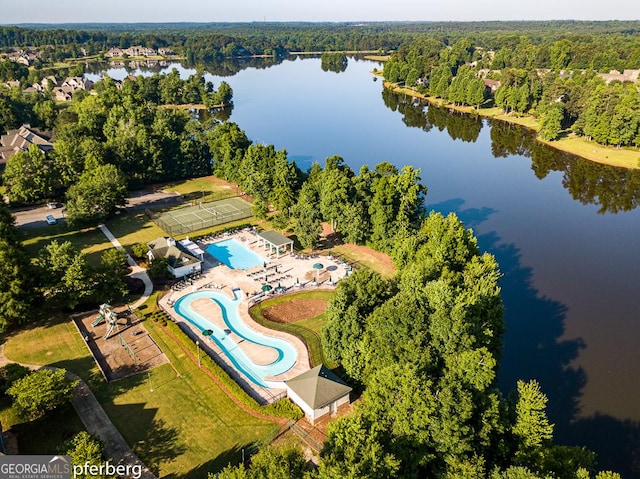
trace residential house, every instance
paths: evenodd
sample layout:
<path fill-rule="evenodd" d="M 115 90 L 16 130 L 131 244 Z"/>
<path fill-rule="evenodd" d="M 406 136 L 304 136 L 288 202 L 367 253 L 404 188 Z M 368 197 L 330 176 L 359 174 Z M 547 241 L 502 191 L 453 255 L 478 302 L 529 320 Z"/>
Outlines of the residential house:
<path fill-rule="evenodd" d="M 56 78 L 55 76 L 51 75 L 50 75 L 41 80 L 41 84 L 44 89 L 52 89 L 61 85 L 61 81 Z"/>
<path fill-rule="evenodd" d="M 106 54 L 107 57 L 111 58 L 118 57 L 122 57 L 124 53 L 122 52 L 124 51 L 119 48 L 111 48 Z"/>
<path fill-rule="evenodd" d="M 608 84 L 613 81 L 627 82 L 631 82 L 635 83 L 638 82 L 640 75 L 640 70 L 635 70 L 627 69 L 621 73 L 615 70 L 611 70 L 608 74 L 597 74 Z"/>
<path fill-rule="evenodd" d="M 9 81 L 5 82 L 2 84 L 8 88 L 19 87 L 20 87 L 20 81 L 18 80 L 11 80 Z"/>
<path fill-rule="evenodd" d="M 483 81 L 486 89 L 491 90 L 489 91 L 493 94 L 498 89 L 501 83 L 500 82 L 500 81 L 485 78 Z"/>
<path fill-rule="evenodd" d="M 28 124 L 24 124 L 18 129 L 10 130 L 4 135 L 0 136 L 0 164 L 3 169 L 10 156 L 19 151 L 25 151 L 33 144 L 37 145 L 40 150 L 45 154 L 53 148 L 52 137 L 53 139 L 53 133 L 49 131 L 45 131 L 32 127 Z"/>
<path fill-rule="evenodd" d="M 162 48 L 158 48 L 158 54 L 163 56 L 174 55 L 175 55 L 175 51 L 169 48 L 164 48 L 160 47 Z"/>
<path fill-rule="evenodd" d="M 139 57 L 143 57 L 152 56 L 156 55 L 156 51 L 154 49 L 137 45 L 139 46 L 133 46 L 127 49 L 123 50 L 123 52 L 130 56 Z"/>
<path fill-rule="evenodd" d="M 192 273 L 201 272 L 202 264 L 202 260 L 193 254 L 196 254 L 177 242 L 171 237 L 160 237 L 148 244 L 149 248 L 147 255 L 149 262 L 156 258 L 168 258 L 168 270 L 174 278 L 179 278 Z"/>
<path fill-rule="evenodd" d="M 326 415 L 335 413 L 340 406 L 350 403 L 350 393 L 353 389 L 348 386 L 335 374 L 324 365 L 320 365 L 285 382 L 288 397 L 303 410 L 308 420 L 313 424 L 315 420 Z"/>
<path fill-rule="evenodd" d="M 54 99 L 57 101 L 71 101 L 72 97 L 72 91 L 73 90 L 69 91 L 67 86 L 66 90 L 61 87 L 57 87 L 53 89 Z"/>
<path fill-rule="evenodd" d="M 62 83 L 61 88 L 68 87 L 72 88 L 72 91 L 83 90 L 90 90 L 93 86 L 93 82 L 84 77 L 67 77 Z"/>

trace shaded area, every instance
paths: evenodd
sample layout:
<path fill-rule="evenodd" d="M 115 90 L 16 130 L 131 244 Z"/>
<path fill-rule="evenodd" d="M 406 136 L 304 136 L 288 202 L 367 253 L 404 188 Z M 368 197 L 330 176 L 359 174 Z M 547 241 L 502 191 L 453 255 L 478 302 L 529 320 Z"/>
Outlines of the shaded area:
<path fill-rule="evenodd" d="M 248 463 L 250 456 L 258 452 L 259 444 L 254 442 L 243 445 L 237 445 L 223 452 L 214 458 L 192 469 L 184 474 L 171 474 L 164 477 L 168 479 L 206 479 L 209 473 L 216 473 L 220 471 L 228 465 L 239 465 L 243 460 L 243 453 L 245 462 Z"/>
<path fill-rule="evenodd" d="M 171 462 L 186 452 L 187 448 L 183 440 L 179 435 L 179 429 L 169 426 L 161 419 L 153 419 L 150 423 L 145 435 L 144 439 L 137 442 L 133 446 L 134 452 L 144 461 L 147 466 L 156 476 L 160 477 L 161 465 Z"/>
<path fill-rule="evenodd" d="M 477 236 L 480 249 L 492 253 L 496 258 L 504 275 L 500 282 L 505 310 L 504 318 L 506 331 L 503 337 L 503 346 L 498 375 L 498 386 L 505 396 L 514 389 L 518 379 L 526 380 L 537 379 L 549 399 L 547 410 L 550 421 L 555 424 L 554 437 L 556 443 L 585 446 L 598 454 L 598 469 L 610 469 L 620 473 L 624 478 L 640 478 L 640 424 L 633 421 L 618 420 L 610 416 L 600 415 L 584 418 L 580 416 L 580 401 L 583 389 L 588 379 L 582 368 L 572 366 L 573 362 L 587 346 L 581 339 L 560 339 L 564 334 L 567 308 L 565 304 L 548 297 L 541 297 L 533 285 L 533 269 L 521 264 L 521 253 L 515 244 L 503 244 L 497 232 L 492 231 Z M 474 227 L 486 220 L 495 210 L 488 208 L 464 208 L 464 200 L 458 198 L 427 206 L 444 214 L 454 212 L 470 227 Z"/>

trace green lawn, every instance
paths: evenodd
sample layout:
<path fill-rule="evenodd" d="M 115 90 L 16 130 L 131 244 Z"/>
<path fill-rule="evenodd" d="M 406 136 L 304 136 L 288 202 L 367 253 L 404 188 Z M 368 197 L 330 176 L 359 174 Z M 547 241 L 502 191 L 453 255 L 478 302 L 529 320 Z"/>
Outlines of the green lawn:
<path fill-rule="evenodd" d="M 392 262 L 386 254 L 378 252 L 366 247 L 356 246 L 348 244 L 332 247 L 331 252 L 336 255 L 347 260 L 350 263 L 362 266 L 377 272 L 385 278 L 391 278 L 396 272 Z"/>
<path fill-rule="evenodd" d="M 130 247 L 137 243 L 148 243 L 162 236 L 168 235 L 141 211 L 136 213 L 130 212 L 126 214 L 109 220 L 105 224 L 122 245 L 130 251 Z"/>
<path fill-rule="evenodd" d="M 197 200 L 205 202 L 213 201 L 228 196 L 235 196 L 238 190 L 230 184 L 213 177 L 201 177 L 174 182 L 164 185 L 162 189 L 168 192 L 176 192 L 184 196 L 185 201 Z"/>
<path fill-rule="evenodd" d="M 158 324 L 148 321 L 144 324 L 171 362 L 145 373 L 108 384 L 97 374 L 97 369 L 82 339 L 69 320 L 59 319 L 14 333 L 6 339 L 5 353 L 9 359 L 27 363 L 47 364 L 65 367 L 89 381 L 93 391 L 118 429 L 146 464 L 162 477 L 206 478 L 207 472 L 219 470 L 228 463 L 241 461 L 241 448 L 250 450 L 257 445 L 270 442 L 279 429 L 273 422 L 253 417 L 235 405 L 218 386 L 191 361 L 180 347 L 161 330 Z M 9 420 L 11 413 L 5 414 Z"/>
<path fill-rule="evenodd" d="M 75 248 L 87 254 L 90 262 L 97 263 L 102 252 L 111 247 L 111 244 L 97 227 L 87 228 L 77 230 L 68 228 L 63 221 L 55 225 L 48 225 L 42 228 L 26 229 L 21 229 L 23 243 L 29 255 L 35 258 L 41 249 L 54 240 L 56 240 L 61 243 L 67 241 L 71 242 Z"/>
<path fill-rule="evenodd" d="M 257 304 L 250 309 L 250 314 L 255 321 L 267 327 L 292 334 L 301 339 L 307 346 L 310 356 L 312 367 L 321 364 L 327 365 L 330 369 L 334 369 L 337 365 L 325 357 L 322 347 L 321 336 L 322 329 L 326 323 L 326 312 L 312 318 L 292 323 L 281 323 L 270 321 L 263 316 L 262 312 L 272 306 L 280 303 L 298 300 L 299 299 L 316 299 L 329 302 L 333 295 L 333 291 L 310 291 L 277 297 L 263 301 Z"/>

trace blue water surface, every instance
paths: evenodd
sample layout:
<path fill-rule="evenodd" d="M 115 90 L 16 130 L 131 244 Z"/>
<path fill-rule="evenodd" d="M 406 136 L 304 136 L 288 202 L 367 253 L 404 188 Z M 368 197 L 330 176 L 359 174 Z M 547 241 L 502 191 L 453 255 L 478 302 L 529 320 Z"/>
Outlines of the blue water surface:
<path fill-rule="evenodd" d="M 263 264 L 267 260 L 262 257 L 233 238 L 222 241 L 210 244 L 206 248 L 207 253 L 214 257 L 232 269 L 239 269 L 246 270 Z"/>

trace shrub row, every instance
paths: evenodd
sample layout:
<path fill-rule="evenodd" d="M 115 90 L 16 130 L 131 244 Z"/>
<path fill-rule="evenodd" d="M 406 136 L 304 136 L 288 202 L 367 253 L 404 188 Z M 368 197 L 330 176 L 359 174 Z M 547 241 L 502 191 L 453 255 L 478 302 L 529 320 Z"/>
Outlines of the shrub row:
<path fill-rule="evenodd" d="M 234 380 L 211 358 L 206 354 L 201 357 L 201 364 L 218 378 L 233 395 L 243 404 L 253 410 L 262 414 L 269 415 L 297 420 L 303 417 L 302 410 L 287 398 L 281 399 L 273 403 L 265 405 L 261 405 L 253 398 Z M 186 333 L 176 324 L 171 321 L 163 323 L 178 339 L 183 345 L 195 355 L 197 354 L 196 345 Z M 160 312 L 163 318 L 165 313 Z"/>

